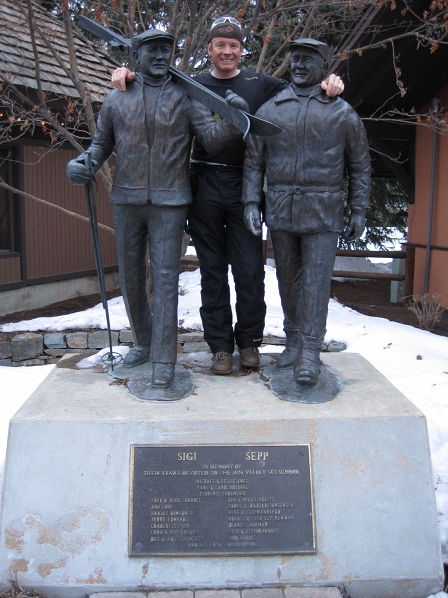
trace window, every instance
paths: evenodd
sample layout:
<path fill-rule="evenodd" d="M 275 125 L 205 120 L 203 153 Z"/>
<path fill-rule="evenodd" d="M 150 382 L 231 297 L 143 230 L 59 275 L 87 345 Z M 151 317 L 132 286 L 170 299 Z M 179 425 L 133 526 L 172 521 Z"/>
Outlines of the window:
<path fill-rule="evenodd" d="M 8 254 L 19 251 L 19 210 L 18 197 L 12 192 L 0 186 L 0 255 Z M 13 187 L 17 187 L 17 148 L 0 146 L 0 177 L 3 182 Z"/>

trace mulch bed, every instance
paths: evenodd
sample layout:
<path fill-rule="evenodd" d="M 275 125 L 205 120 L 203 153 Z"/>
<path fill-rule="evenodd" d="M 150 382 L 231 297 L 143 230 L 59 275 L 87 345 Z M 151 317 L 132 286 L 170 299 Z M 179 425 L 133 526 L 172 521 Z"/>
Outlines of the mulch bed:
<path fill-rule="evenodd" d="M 332 281 L 331 292 L 331 296 L 336 299 L 341 303 L 363 314 L 370 316 L 384 318 L 396 322 L 412 326 L 418 328 L 419 324 L 416 315 L 412 312 L 402 303 L 390 303 L 390 282 L 382 280 L 375 280 L 373 281 L 348 281 L 342 282 Z M 448 310 L 444 310 L 441 319 L 431 332 L 442 336 L 448 336 Z"/>
<path fill-rule="evenodd" d="M 12 587 L 11 589 L 5 592 L 0 592 L 0 598 L 44 598 L 44 595 L 42 593 L 31 590 L 26 590 L 22 589 L 20 585 L 18 584 L 16 580 L 10 580 Z"/>

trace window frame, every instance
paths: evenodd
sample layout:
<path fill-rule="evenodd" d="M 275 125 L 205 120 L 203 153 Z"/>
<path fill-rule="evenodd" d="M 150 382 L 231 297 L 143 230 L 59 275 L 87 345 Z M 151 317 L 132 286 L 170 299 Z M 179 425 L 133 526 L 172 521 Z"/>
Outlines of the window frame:
<path fill-rule="evenodd" d="M 0 188 L 0 195 L 4 195 L 0 199 L 0 203 L 6 196 L 6 200 L 9 204 L 8 210 L 10 222 L 9 227 L 9 233 L 11 240 L 10 249 L 4 249 L 0 248 L 0 259 L 18 257 L 21 255 L 21 202 L 18 194 L 1 187 Z M 2 145 L 0 147 L 0 175 L 7 184 L 17 189 L 19 184 L 19 147 L 16 145 Z"/>

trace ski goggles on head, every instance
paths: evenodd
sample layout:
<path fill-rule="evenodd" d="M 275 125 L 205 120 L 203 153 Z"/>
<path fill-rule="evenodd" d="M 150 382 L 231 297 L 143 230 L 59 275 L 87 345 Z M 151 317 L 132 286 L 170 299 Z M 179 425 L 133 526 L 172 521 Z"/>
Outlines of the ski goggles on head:
<path fill-rule="evenodd" d="M 222 24 L 227 22 L 238 26 L 241 30 L 241 23 L 235 18 L 231 16 L 224 16 L 217 18 L 212 24 L 211 29 L 218 25 Z"/>
<path fill-rule="evenodd" d="M 208 38 L 209 43 L 213 38 L 220 37 L 235 39 L 243 43 L 244 41 L 243 33 L 240 22 L 235 18 L 228 15 L 224 15 L 224 16 L 217 18 L 213 23 L 210 30 Z"/>

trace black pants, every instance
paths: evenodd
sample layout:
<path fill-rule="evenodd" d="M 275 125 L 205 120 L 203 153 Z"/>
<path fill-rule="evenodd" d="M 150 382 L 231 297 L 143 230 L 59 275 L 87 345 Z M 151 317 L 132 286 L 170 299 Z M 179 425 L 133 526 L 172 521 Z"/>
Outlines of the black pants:
<path fill-rule="evenodd" d="M 192 184 L 194 201 L 189 210 L 188 219 L 190 233 L 200 262 L 202 306 L 200 312 L 204 330 L 204 337 L 212 352 L 219 350 L 233 352 L 235 340 L 239 348 L 260 346 L 263 335 L 266 308 L 264 300 L 264 270 L 262 246 L 262 239 L 249 232 L 244 223 L 244 207 L 241 201 L 242 170 L 222 167 L 202 167 L 193 175 Z M 237 321 L 233 330 L 228 277 L 228 267 L 230 263 L 235 283 Z"/>
<path fill-rule="evenodd" d="M 188 207 L 162 207 L 150 205 L 124 205 L 114 204 L 114 216 L 121 288 L 126 309 L 135 343 L 140 346 L 151 346 L 151 362 L 175 364 L 177 358 L 178 294 L 179 265 L 181 250 L 181 243 Z M 151 312 L 146 287 L 146 270 L 145 259 L 148 243 L 150 252 L 150 262 L 153 285 L 153 303 Z"/>
<path fill-rule="evenodd" d="M 335 232 L 308 234 L 296 234 L 288 232 L 271 230 L 271 235 L 276 263 L 276 270 L 282 307 L 284 315 L 284 329 L 287 337 L 299 331 L 305 336 L 316 339 L 325 333 L 331 282 L 339 234 Z"/>

